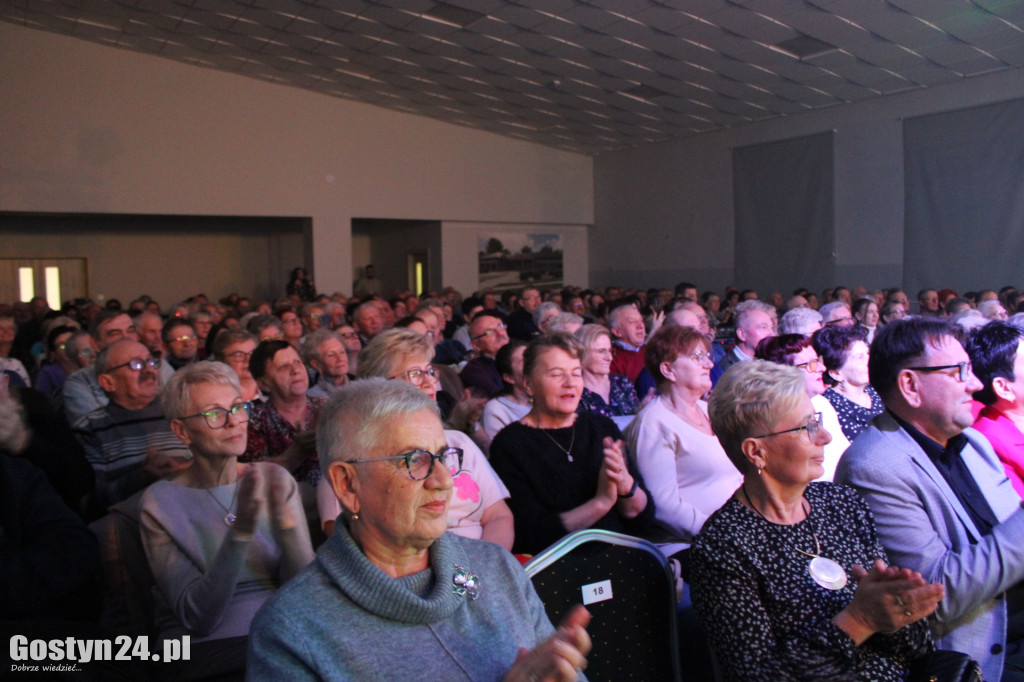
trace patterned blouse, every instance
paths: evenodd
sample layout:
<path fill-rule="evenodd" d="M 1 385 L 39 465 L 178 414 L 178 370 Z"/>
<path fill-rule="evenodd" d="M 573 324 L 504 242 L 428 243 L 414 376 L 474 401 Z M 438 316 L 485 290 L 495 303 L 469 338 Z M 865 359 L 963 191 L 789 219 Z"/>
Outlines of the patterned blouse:
<path fill-rule="evenodd" d="M 300 433 L 306 432 L 315 428 L 319 412 L 326 400 L 322 398 L 307 398 L 306 411 L 301 428 L 297 429 L 290 424 L 270 402 L 254 404 L 248 427 L 248 439 L 246 451 L 238 460 L 242 462 L 262 461 L 264 458 L 277 456 L 286 450 Z M 315 487 L 321 478 L 318 458 L 315 453 L 305 459 L 293 473 L 296 480 L 308 482 Z"/>
<path fill-rule="evenodd" d="M 871 386 L 866 386 L 866 392 L 871 400 L 871 408 L 865 408 L 841 394 L 833 388 L 826 389 L 824 396 L 835 408 L 843 434 L 850 442 L 869 425 L 870 421 L 884 410 L 884 405 L 879 395 Z"/>
<path fill-rule="evenodd" d="M 831 619 L 852 601 L 856 585 L 852 580 L 840 590 L 829 590 L 815 583 L 808 571 L 810 559 L 803 551 L 836 560 L 848 574 L 854 564 L 871 567 L 875 559 L 887 560 L 867 504 L 849 487 L 826 483 L 810 483 L 804 494 L 811 507 L 809 518 L 794 525 L 773 524 L 732 498 L 707 521 L 693 546 L 691 558 L 693 603 L 707 630 L 714 652 L 727 680 L 848 680 L 890 682 L 906 680 L 909 662 L 927 653 L 932 646 L 926 618 L 890 634 L 875 634 L 859 647 Z"/>
<path fill-rule="evenodd" d="M 633 383 L 624 375 L 611 374 L 610 379 L 611 386 L 609 394 L 610 404 L 605 402 L 599 394 L 584 388 L 577 412 L 590 412 L 609 417 L 633 415 L 636 413 L 639 401 Z"/>

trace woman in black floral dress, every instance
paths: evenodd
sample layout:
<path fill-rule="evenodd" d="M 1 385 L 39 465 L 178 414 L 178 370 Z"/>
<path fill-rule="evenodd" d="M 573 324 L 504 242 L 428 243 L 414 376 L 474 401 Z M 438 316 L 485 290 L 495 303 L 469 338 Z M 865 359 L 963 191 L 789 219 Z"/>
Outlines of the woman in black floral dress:
<path fill-rule="evenodd" d="M 823 395 L 835 409 L 844 436 L 852 442 L 857 435 L 867 427 L 872 419 L 885 409 L 880 396 L 870 385 L 868 374 L 869 347 L 864 329 L 857 327 L 825 327 L 813 335 L 813 345 L 825 364 L 824 382 L 829 386 Z"/>
<path fill-rule="evenodd" d="M 827 483 L 810 483 L 822 473 L 823 446 L 830 440 L 806 394 L 800 370 L 758 360 L 732 367 L 716 388 L 709 403 L 712 425 L 726 452 L 744 475 L 744 483 L 734 496 L 706 522 L 692 549 L 692 592 L 694 604 L 703 621 L 726 680 L 905 680 L 911 662 L 930 651 L 931 640 L 924 618 L 933 612 L 944 594 L 941 585 L 927 584 L 919 573 L 888 566 L 869 509 L 852 489 Z"/>

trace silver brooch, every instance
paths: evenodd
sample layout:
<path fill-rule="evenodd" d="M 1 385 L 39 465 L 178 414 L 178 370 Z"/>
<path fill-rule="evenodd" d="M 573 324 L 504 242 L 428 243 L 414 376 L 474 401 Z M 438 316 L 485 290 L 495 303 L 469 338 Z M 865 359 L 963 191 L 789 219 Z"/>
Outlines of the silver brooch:
<path fill-rule="evenodd" d="M 472 600 L 476 600 L 479 595 L 479 578 L 455 563 L 455 572 L 453 576 L 453 593 L 460 596 L 468 595 Z"/>

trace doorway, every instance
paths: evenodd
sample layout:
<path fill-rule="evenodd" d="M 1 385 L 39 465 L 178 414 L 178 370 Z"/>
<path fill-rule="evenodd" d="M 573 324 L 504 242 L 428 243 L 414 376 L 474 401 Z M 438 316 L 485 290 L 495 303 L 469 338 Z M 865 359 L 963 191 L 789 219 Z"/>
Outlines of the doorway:
<path fill-rule="evenodd" d="M 51 310 L 59 310 L 63 301 L 87 297 L 88 293 L 87 266 L 87 258 L 0 258 L 0 301 L 28 301 L 37 296 L 45 297 Z"/>
<path fill-rule="evenodd" d="M 353 271 L 359 277 L 366 264 L 373 264 L 377 278 L 381 281 L 383 295 L 388 299 L 395 291 L 408 290 L 418 295 L 428 291 L 441 291 L 441 223 L 436 221 L 408 220 L 352 219 L 352 234 Z"/>

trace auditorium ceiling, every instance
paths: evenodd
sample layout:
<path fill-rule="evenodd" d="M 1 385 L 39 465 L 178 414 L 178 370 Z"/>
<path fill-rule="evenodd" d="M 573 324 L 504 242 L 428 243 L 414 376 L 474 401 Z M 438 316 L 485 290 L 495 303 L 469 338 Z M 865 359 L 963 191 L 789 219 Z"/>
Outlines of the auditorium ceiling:
<path fill-rule="evenodd" d="M 0 19 L 10 23 L 419 115 L 589 155 L 639 146 L 956 82 L 975 76 L 1024 66 L 1024 0 L 444 0 L 0 0 Z"/>

